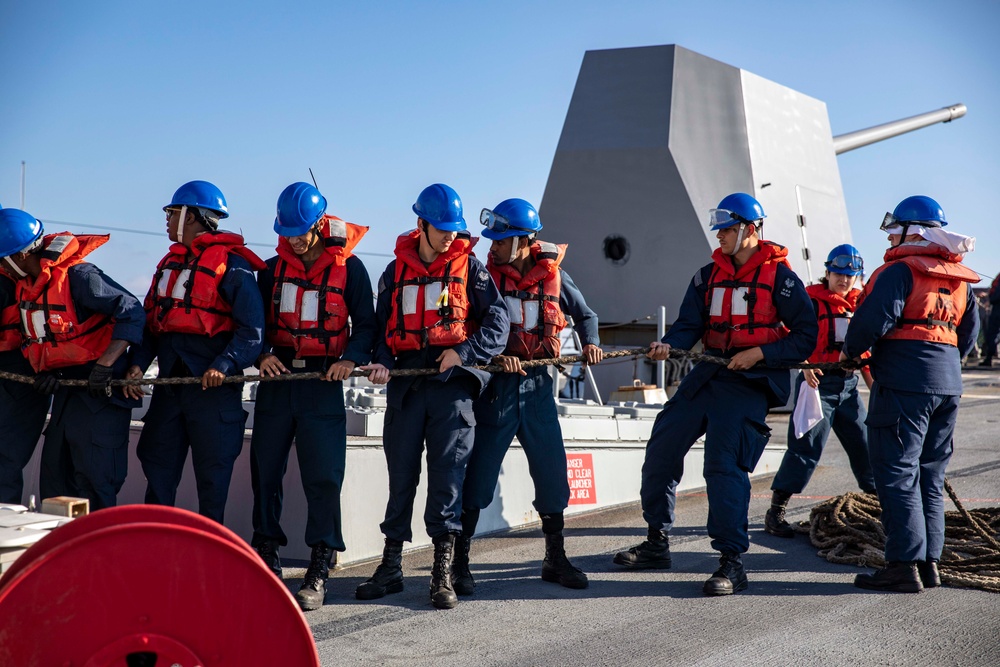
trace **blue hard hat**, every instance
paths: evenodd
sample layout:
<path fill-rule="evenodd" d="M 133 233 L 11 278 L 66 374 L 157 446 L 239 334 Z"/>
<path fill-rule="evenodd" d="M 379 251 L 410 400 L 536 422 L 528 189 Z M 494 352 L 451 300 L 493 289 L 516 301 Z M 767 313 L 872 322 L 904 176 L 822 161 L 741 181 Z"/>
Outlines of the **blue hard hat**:
<path fill-rule="evenodd" d="M 274 224 L 274 231 L 281 236 L 291 237 L 304 235 L 321 219 L 327 209 L 327 201 L 314 185 L 303 182 L 297 182 L 286 187 L 279 196 L 277 203 L 276 217 Z"/>
<path fill-rule="evenodd" d="M 503 201 L 492 210 L 484 209 L 481 214 L 481 223 L 487 227 L 483 232 L 483 236 L 491 240 L 499 240 L 514 236 L 526 236 L 536 233 L 542 229 L 542 225 L 535 207 L 524 199 L 512 198 Z"/>
<path fill-rule="evenodd" d="M 761 204 L 753 197 L 744 193 L 734 193 L 725 197 L 716 208 L 710 210 L 710 229 L 714 231 L 742 223 L 754 223 L 766 217 Z"/>
<path fill-rule="evenodd" d="M 893 221 L 899 224 L 914 224 L 927 227 L 942 227 L 948 225 L 942 207 L 932 198 L 921 195 L 907 197 L 901 201 L 892 213 Z"/>
<path fill-rule="evenodd" d="M 859 250 L 851 244 L 843 244 L 837 246 L 830 251 L 828 258 L 824 265 L 829 272 L 853 276 L 862 275 L 864 266 L 862 257 Z"/>
<path fill-rule="evenodd" d="M 17 253 L 31 246 L 42 237 L 44 231 L 42 223 L 27 212 L 12 208 L 0 209 L 0 257 L 6 257 Z"/>
<path fill-rule="evenodd" d="M 454 189 L 444 184 L 434 184 L 424 189 L 418 197 L 412 208 L 413 212 L 419 217 L 441 231 L 465 231 L 467 227 L 463 214 L 463 206 L 460 198 Z"/>
<path fill-rule="evenodd" d="M 229 216 L 226 200 L 221 191 L 214 185 L 206 181 L 193 181 L 186 183 L 176 190 L 170 203 L 164 209 L 183 206 L 205 209 L 216 213 L 219 219 L 223 219 Z"/>

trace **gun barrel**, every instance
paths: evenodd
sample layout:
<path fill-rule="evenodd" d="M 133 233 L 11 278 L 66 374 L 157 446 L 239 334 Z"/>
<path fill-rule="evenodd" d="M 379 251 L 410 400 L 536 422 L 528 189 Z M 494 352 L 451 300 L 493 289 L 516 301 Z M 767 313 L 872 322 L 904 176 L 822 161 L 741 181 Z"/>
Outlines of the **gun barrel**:
<path fill-rule="evenodd" d="M 838 155 L 848 151 L 868 145 L 941 122 L 946 123 L 966 115 L 967 107 L 963 104 L 959 103 L 937 110 L 902 119 L 833 137 L 835 151 Z"/>

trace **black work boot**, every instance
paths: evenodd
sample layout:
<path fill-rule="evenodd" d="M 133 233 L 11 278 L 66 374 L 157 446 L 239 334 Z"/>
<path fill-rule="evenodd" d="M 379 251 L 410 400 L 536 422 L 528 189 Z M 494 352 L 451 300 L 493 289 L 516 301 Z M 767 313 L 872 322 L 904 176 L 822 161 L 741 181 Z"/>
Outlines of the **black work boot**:
<path fill-rule="evenodd" d="M 334 552 L 332 548 L 322 545 L 317 545 L 312 548 L 311 558 L 301 587 L 295 597 L 302 611 L 311 611 L 323 607 L 325 596 L 325 584 L 328 578 L 331 561 Z"/>
<path fill-rule="evenodd" d="M 276 575 L 280 580 L 282 577 L 282 569 L 279 556 L 279 543 L 275 540 L 264 540 L 253 547 L 261 558 L 268 569 Z"/>
<path fill-rule="evenodd" d="M 748 586 L 748 580 L 742 562 L 740 554 L 732 553 L 723 553 L 720 559 L 720 567 L 704 584 L 703 589 L 704 595 L 713 596 L 730 595 L 745 590 Z"/>
<path fill-rule="evenodd" d="M 434 548 L 434 561 L 430 586 L 431 604 L 438 609 L 451 609 L 457 606 L 458 600 L 452 582 L 452 570 L 456 536 L 450 533 L 433 538 Z"/>
<path fill-rule="evenodd" d="M 923 588 L 916 564 L 912 562 L 889 562 L 886 567 L 871 574 L 861 574 L 857 575 L 854 582 L 855 586 L 864 589 L 889 592 L 917 593 L 922 592 Z"/>
<path fill-rule="evenodd" d="M 474 594 L 475 588 L 475 582 L 470 570 L 470 559 L 471 539 L 460 534 L 455 541 L 454 560 L 453 564 L 452 581 L 455 593 L 460 596 L 470 596 Z"/>
<path fill-rule="evenodd" d="M 941 586 L 941 581 L 938 568 L 938 561 L 934 560 L 929 560 L 925 561 L 918 561 L 917 566 L 918 574 L 921 582 L 924 588 L 932 588 Z"/>
<path fill-rule="evenodd" d="M 667 531 L 656 529 L 649 527 L 647 540 L 642 543 L 623 552 L 618 552 L 612 561 L 629 569 L 668 569 L 672 566 Z"/>
<path fill-rule="evenodd" d="M 986 356 L 982 358 L 978 366 L 985 367 L 992 367 L 992 363 L 993 357 L 991 356 Z"/>
<path fill-rule="evenodd" d="M 564 538 L 561 532 L 556 534 L 545 534 L 545 556 L 542 566 L 541 578 L 545 581 L 556 583 L 571 589 L 586 589 L 589 584 L 586 574 L 571 564 L 564 551 Z"/>
<path fill-rule="evenodd" d="M 381 598 L 388 594 L 401 592 L 404 587 L 403 575 L 401 565 L 403 542 L 386 538 L 382 560 L 372 577 L 359 585 L 356 590 L 356 598 L 360 600 L 369 600 Z"/>
<path fill-rule="evenodd" d="M 789 538 L 794 537 L 795 532 L 790 525 L 785 519 L 785 512 L 787 504 L 792 494 L 784 491 L 774 490 L 772 494 L 771 505 L 765 516 L 765 531 L 772 535 L 785 538 Z"/>

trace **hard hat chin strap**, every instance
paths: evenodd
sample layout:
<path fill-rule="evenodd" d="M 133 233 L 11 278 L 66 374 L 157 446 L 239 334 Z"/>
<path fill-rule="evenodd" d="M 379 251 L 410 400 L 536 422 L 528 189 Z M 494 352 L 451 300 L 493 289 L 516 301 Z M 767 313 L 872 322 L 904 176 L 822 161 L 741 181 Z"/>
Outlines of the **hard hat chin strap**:
<path fill-rule="evenodd" d="M 27 274 L 23 271 L 20 268 L 11 258 L 10 256 L 5 256 L 3 259 L 8 266 L 21 278 L 27 277 Z"/>
<path fill-rule="evenodd" d="M 512 240 L 510 257 L 508 263 L 512 263 L 516 258 L 518 250 L 520 237 L 515 235 L 511 237 Z"/>
<path fill-rule="evenodd" d="M 733 256 L 737 254 L 741 248 L 742 241 L 743 243 L 746 226 L 747 223 L 740 222 L 738 234 L 732 251 L 726 254 Z"/>
<path fill-rule="evenodd" d="M 177 243 L 183 243 L 184 228 L 186 223 L 187 206 L 182 204 L 179 214 L 179 218 L 177 230 Z"/>

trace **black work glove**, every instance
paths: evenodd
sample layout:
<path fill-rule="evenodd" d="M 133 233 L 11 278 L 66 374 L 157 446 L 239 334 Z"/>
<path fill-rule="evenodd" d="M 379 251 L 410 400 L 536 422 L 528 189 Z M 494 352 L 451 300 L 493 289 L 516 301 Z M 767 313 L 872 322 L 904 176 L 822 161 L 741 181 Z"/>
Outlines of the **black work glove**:
<path fill-rule="evenodd" d="M 91 396 L 97 398 L 111 396 L 111 389 L 110 385 L 113 370 L 112 367 L 99 364 L 95 364 L 88 379 L 88 391 Z"/>
<path fill-rule="evenodd" d="M 60 382 L 54 373 L 41 373 L 36 376 L 32 386 L 36 392 L 46 395 L 50 395 L 55 393 L 60 387 Z"/>

